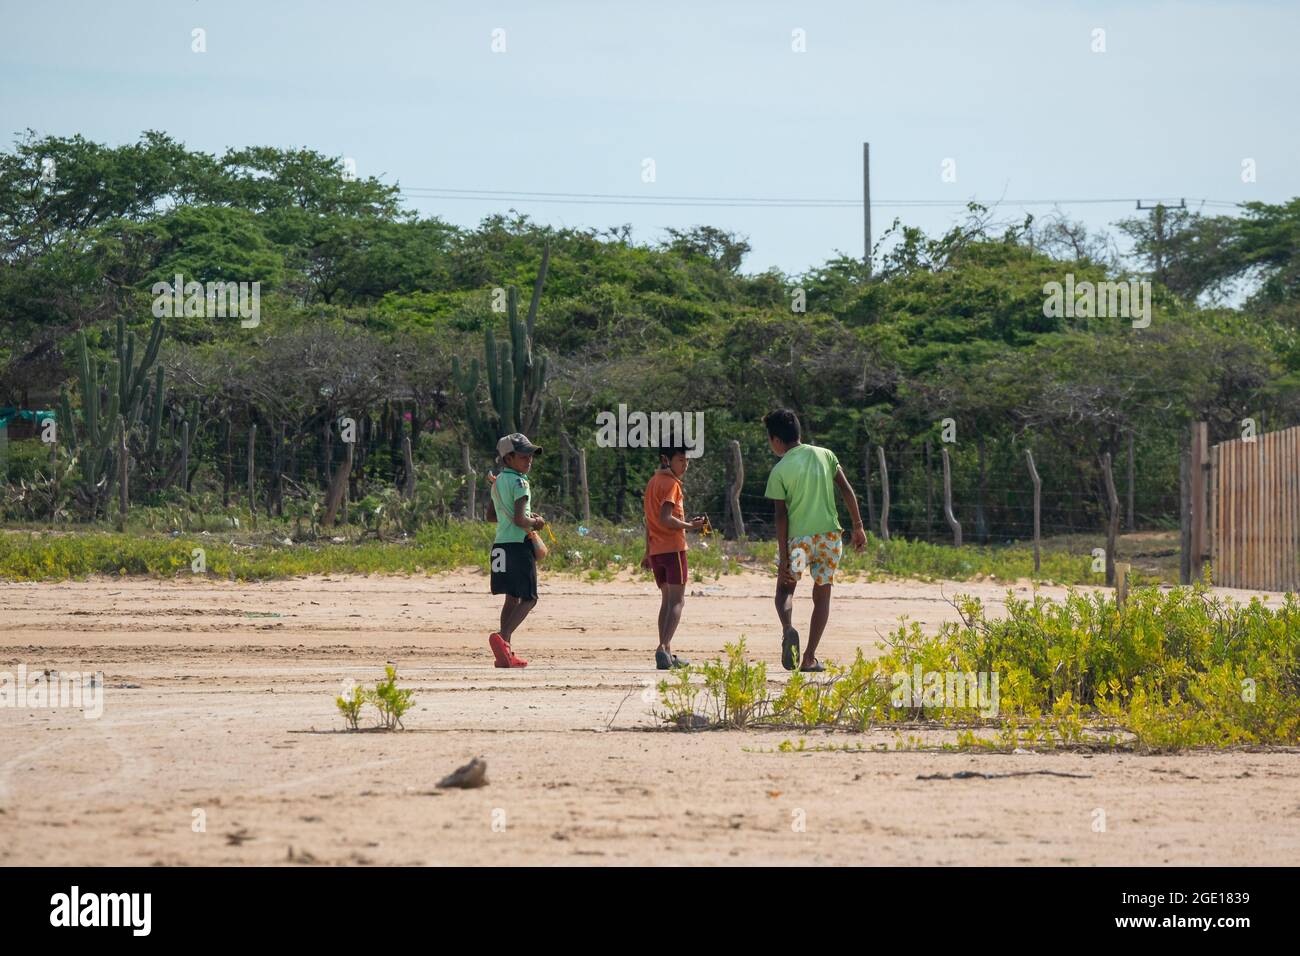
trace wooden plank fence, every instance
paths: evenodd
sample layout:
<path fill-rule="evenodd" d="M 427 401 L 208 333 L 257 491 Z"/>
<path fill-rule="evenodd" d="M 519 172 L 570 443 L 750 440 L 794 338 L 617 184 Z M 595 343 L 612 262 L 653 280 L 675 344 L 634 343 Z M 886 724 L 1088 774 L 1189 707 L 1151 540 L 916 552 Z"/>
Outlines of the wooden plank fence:
<path fill-rule="evenodd" d="M 1193 512 L 1197 501 L 1205 501 L 1208 548 L 1200 557 L 1211 561 L 1213 582 L 1218 585 L 1269 590 L 1300 590 L 1300 426 L 1284 430 L 1218 443 L 1208 453 L 1208 500 L 1193 498 Z M 1193 440 L 1193 475 L 1198 471 L 1197 442 Z M 1194 561 L 1193 574 L 1199 574 L 1201 560 Z M 1193 514 L 1193 529 L 1201 524 Z"/>

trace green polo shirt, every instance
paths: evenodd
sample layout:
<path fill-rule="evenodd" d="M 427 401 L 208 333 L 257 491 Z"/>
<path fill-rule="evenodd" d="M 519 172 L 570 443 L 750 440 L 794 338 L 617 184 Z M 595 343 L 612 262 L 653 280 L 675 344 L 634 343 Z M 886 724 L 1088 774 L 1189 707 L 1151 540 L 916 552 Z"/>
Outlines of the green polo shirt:
<path fill-rule="evenodd" d="M 829 449 L 801 443 L 787 451 L 770 473 L 765 492 L 766 498 L 785 501 L 789 519 L 788 535 L 791 539 L 841 530 L 836 504 L 834 479 L 839 466 L 836 456 Z"/>
<path fill-rule="evenodd" d="M 525 475 L 507 466 L 494 482 L 492 494 L 497 517 L 497 528 L 494 544 L 524 542 L 528 532 L 514 523 L 515 502 L 520 498 L 529 499 L 524 508 L 525 517 L 531 516 L 530 506 L 531 502 L 530 485 Z"/>

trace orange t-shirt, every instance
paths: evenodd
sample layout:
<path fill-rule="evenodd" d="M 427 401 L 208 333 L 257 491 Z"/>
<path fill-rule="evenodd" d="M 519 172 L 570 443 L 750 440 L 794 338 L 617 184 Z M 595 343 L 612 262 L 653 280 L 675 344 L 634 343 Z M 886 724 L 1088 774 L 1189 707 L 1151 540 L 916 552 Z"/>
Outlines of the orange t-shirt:
<path fill-rule="evenodd" d="M 672 515 L 681 520 L 685 521 L 684 498 L 681 482 L 671 472 L 660 469 L 654 473 L 647 486 L 644 498 L 645 519 L 649 534 L 649 554 L 675 553 L 687 550 L 685 530 L 669 527 L 660 521 L 660 513 L 664 502 L 669 501 L 673 503 Z"/>

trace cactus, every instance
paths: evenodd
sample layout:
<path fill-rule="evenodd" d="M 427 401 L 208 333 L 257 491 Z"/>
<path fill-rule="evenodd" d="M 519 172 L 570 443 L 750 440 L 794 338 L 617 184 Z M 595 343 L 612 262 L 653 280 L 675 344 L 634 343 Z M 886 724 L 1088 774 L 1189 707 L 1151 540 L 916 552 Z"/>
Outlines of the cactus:
<path fill-rule="evenodd" d="M 508 326 L 511 339 L 498 345 L 493 327 L 485 329 L 484 348 L 488 393 L 495 416 L 485 417 L 479 406 L 478 393 L 480 366 L 477 358 L 472 359 L 468 371 L 463 370 L 458 358 L 453 357 L 452 369 L 453 379 L 465 400 L 467 425 L 473 440 L 490 449 L 500 435 L 518 431 L 529 432 L 536 427 L 540 419 L 548 366 L 546 356 L 534 360 L 533 335 L 542 288 L 549 263 L 549 242 L 544 249 L 526 320 L 521 322 L 518 313 L 517 290 L 511 286 L 508 295 Z"/>
<path fill-rule="evenodd" d="M 80 437 L 76 432 L 66 391 L 61 397 L 60 413 L 65 417 L 62 434 L 70 449 L 79 453 L 81 468 L 80 502 L 93 518 L 106 504 L 117 478 L 117 451 L 113 442 L 123 426 L 131 434 L 140 422 L 149 388 L 145 377 L 157 356 L 163 333 L 162 319 L 155 319 L 148 344 L 137 366 L 135 356 L 135 334 L 126 332 L 124 319 L 118 318 L 116 330 L 116 361 L 109 363 L 105 378 L 90 352 L 84 331 L 77 336 L 78 365 L 81 394 L 83 428 Z M 151 456 L 156 449 L 164 395 L 164 370 L 160 367 L 156 370 L 150 414 L 149 452 Z M 101 407 L 101 392 L 107 395 L 107 407 Z"/>
<path fill-rule="evenodd" d="M 158 367 L 156 371 L 153 403 L 151 409 L 147 451 L 148 457 L 152 458 L 156 455 L 161 428 L 162 415 L 164 407 L 164 377 L 165 373 L 163 367 Z"/>

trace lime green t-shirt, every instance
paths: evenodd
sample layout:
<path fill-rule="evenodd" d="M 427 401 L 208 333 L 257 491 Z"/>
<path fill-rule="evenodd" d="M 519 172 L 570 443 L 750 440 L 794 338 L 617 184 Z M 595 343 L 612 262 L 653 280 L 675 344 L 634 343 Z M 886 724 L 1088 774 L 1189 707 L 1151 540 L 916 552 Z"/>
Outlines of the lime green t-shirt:
<path fill-rule="evenodd" d="M 525 517 L 531 517 L 531 494 L 529 482 L 524 474 L 507 467 L 501 473 L 493 484 L 493 503 L 497 517 L 497 528 L 494 544 L 524 542 L 528 532 L 514 523 L 515 502 L 520 498 L 529 499 L 524 508 Z"/>
<path fill-rule="evenodd" d="M 836 456 L 826 448 L 804 444 L 800 444 L 787 451 L 770 473 L 764 497 L 786 502 L 789 519 L 789 538 L 796 538 L 841 530 L 836 506 L 834 479 L 839 466 Z"/>

